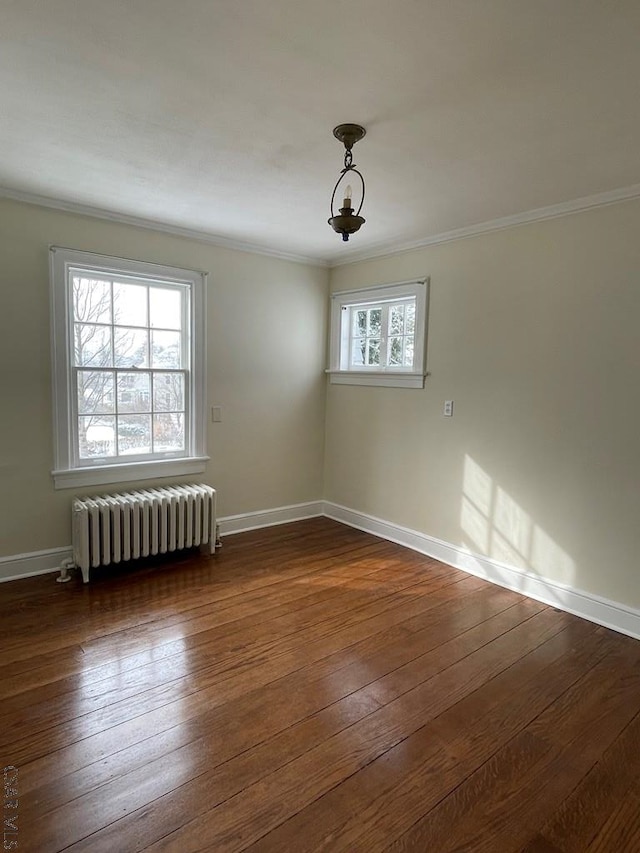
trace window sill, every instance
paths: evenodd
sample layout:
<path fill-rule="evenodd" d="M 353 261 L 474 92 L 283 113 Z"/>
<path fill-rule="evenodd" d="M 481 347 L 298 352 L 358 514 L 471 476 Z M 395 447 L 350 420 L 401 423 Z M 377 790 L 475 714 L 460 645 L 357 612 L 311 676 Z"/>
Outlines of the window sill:
<path fill-rule="evenodd" d="M 393 387 L 410 388 L 424 388 L 426 375 L 422 373 L 394 373 L 390 371 L 348 371 L 344 370 L 336 371 L 328 370 L 331 384 L 338 384 Z"/>
<path fill-rule="evenodd" d="M 66 470 L 54 470 L 52 473 L 55 489 L 77 488 L 83 486 L 100 486 L 108 484 L 131 482 L 174 476 L 183 476 L 204 473 L 209 456 L 194 457 L 123 464 L 78 468 Z"/>

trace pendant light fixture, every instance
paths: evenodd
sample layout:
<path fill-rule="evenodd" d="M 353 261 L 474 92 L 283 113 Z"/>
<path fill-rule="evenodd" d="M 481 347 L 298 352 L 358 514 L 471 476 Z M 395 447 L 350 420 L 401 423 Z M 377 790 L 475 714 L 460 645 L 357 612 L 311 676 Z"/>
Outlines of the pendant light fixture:
<path fill-rule="evenodd" d="M 334 187 L 331 199 L 331 218 L 327 221 L 335 231 L 341 235 L 344 242 L 348 241 L 350 235 L 359 230 L 365 219 L 359 215 L 364 202 L 365 192 L 365 185 L 363 177 L 352 161 L 352 149 L 354 144 L 365 136 L 366 130 L 359 125 L 347 123 L 339 125 L 333 131 L 333 135 L 345 145 L 344 166 Z M 334 213 L 334 201 L 339 185 L 352 173 L 358 176 L 361 183 L 362 192 L 359 206 L 355 214 L 352 205 L 352 187 L 350 183 L 345 186 L 343 198 L 343 205 L 339 210 L 339 216 Z"/>

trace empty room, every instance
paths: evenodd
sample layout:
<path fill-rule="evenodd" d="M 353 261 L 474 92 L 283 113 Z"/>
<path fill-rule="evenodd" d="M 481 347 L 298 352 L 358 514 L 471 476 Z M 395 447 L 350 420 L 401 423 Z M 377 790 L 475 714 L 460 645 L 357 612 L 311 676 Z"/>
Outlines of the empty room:
<path fill-rule="evenodd" d="M 0 749 L 3 772 L 3 849 L 34 853 L 170 851 L 500 853 L 640 853 L 640 74 L 640 4 L 635 0 L 261 0 L 112 0 L 0 1 L 0 550 Z"/>

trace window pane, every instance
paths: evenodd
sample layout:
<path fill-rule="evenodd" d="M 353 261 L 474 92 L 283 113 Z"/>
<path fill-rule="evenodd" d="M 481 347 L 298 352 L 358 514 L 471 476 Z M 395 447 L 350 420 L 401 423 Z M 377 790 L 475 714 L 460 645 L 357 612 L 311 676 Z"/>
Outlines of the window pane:
<path fill-rule="evenodd" d="M 116 451 L 115 444 L 115 417 L 103 416 L 80 416 L 78 420 L 79 454 L 82 459 L 115 456 Z"/>
<path fill-rule="evenodd" d="M 177 289 L 150 287 L 150 325 L 155 328 L 178 329 L 182 329 L 182 292 Z"/>
<path fill-rule="evenodd" d="M 101 371 L 77 371 L 77 390 L 78 414 L 114 414 L 114 377 L 112 373 Z"/>
<path fill-rule="evenodd" d="M 111 282 L 77 276 L 73 276 L 72 283 L 74 320 L 78 322 L 99 323 L 111 323 Z"/>
<path fill-rule="evenodd" d="M 380 340 L 371 339 L 368 341 L 367 358 L 367 365 L 380 365 Z"/>
<path fill-rule="evenodd" d="M 404 361 L 404 365 L 409 367 L 413 367 L 414 355 L 414 342 L 412 338 L 407 338 L 405 345 Z"/>
<path fill-rule="evenodd" d="M 389 331 L 391 335 L 402 335 L 404 331 L 404 321 L 405 305 L 396 305 L 391 307 L 389 315 Z"/>
<path fill-rule="evenodd" d="M 369 335 L 379 335 L 381 330 L 382 311 L 379 307 L 375 309 L 371 309 L 368 311 L 369 319 Z"/>
<path fill-rule="evenodd" d="M 147 326 L 147 288 L 142 285 L 134 285 L 114 282 L 113 291 L 114 323 L 119 325 L 134 326 Z"/>
<path fill-rule="evenodd" d="M 117 327 L 114 332 L 114 342 L 115 356 L 114 361 L 116 367 L 148 367 L 148 344 L 149 332 L 145 330 L 122 328 Z"/>
<path fill-rule="evenodd" d="M 123 372 L 118 374 L 117 382 L 118 408 L 119 413 L 143 413 L 151 411 L 150 374 L 146 372 Z"/>
<path fill-rule="evenodd" d="M 402 365 L 403 361 L 403 337 L 394 337 L 390 339 L 389 352 L 389 365 Z"/>
<path fill-rule="evenodd" d="M 151 453 L 151 415 L 138 414 L 136 415 L 122 415 L 118 417 L 118 449 L 120 455 L 147 453 Z"/>
<path fill-rule="evenodd" d="M 351 365 L 356 366 L 365 364 L 366 345 L 366 341 L 364 340 L 353 341 Z"/>
<path fill-rule="evenodd" d="M 75 366 L 99 367 L 112 367 L 111 334 L 111 327 L 100 326 L 76 323 L 74 327 L 74 360 Z"/>
<path fill-rule="evenodd" d="M 365 336 L 367 327 L 367 310 L 358 310 L 354 312 L 354 336 Z"/>
<path fill-rule="evenodd" d="M 151 366 L 154 368 L 181 368 L 181 332 L 176 332 L 152 331 L 152 362 Z"/>
<path fill-rule="evenodd" d="M 159 414 L 154 416 L 154 449 L 156 452 L 167 451 L 176 451 L 183 450 L 185 446 L 184 416 L 181 414 Z"/>
<path fill-rule="evenodd" d="M 184 378 L 182 374 L 172 374 L 154 373 L 153 385 L 154 411 L 165 412 L 184 412 Z"/>
<path fill-rule="evenodd" d="M 415 330 L 415 309 L 416 311 L 415 300 L 414 302 L 406 306 L 406 334 L 414 334 Z"/>

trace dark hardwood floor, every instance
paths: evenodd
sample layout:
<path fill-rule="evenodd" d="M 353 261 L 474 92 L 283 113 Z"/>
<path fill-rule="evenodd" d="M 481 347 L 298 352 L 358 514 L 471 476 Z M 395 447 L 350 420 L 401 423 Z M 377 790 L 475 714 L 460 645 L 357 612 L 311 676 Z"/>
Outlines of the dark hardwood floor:
<path fill-rule="evenodd" d="M 217 558 L 195 557 L 96 572 L 93 583 L 55 584 L 52 574 L 1 585 L 2 645 L 0 731 L 3 766 L 10 767 L 10 796 L 19 805 L 4 841 L 18 841 L 17 850 L 128 853 L 135 851 L 451 851 L 554 853 L 561 851 L 640 851 L 640 642 L 482 581 L 410 551 L 323 518 L 228 537 Z"/>

